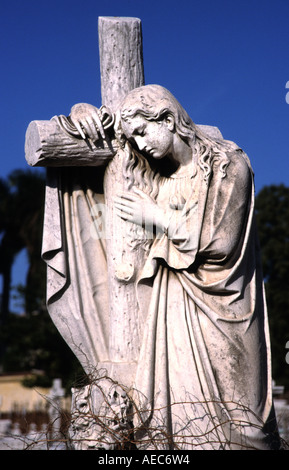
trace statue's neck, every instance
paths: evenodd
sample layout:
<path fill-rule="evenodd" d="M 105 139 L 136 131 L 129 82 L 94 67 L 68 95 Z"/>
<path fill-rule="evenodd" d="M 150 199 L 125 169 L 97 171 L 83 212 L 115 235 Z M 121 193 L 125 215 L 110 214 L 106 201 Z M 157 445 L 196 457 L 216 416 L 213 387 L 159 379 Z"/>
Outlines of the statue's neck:
<path fill-rule="evenodd" d="M 183 140 L 180 137 L 177 133 L 175 133 L 173 146 L 173 150 L 172 154 L 170 158 L 175 164 L 176 169 L 175 174 L 179 176 L 188 172 L 188 168 L 190 168 L 192 163 L 192 150 L 190 146 Z"/>

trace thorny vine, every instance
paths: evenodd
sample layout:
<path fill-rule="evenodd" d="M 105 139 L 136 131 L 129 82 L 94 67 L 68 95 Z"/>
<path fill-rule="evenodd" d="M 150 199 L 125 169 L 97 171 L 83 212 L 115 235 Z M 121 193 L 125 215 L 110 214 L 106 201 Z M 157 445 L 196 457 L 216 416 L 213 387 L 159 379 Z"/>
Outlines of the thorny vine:
<path fill-rule="evenodd" d="M 153 408 L 153 403 L 147 403 L 143 398 L 140 393 L 123 386 L 109 378 L 104 371 L 95 371 L 90 377 L 89 385 L 73 390 L 72 415 L 68 435 L 69 445 L 71 449 L 138 450 L 176 450 L 206 448 L 225 450 L 238 447 L 240 449 L 254 449 L 254 445 L 246 437 L 246 433 L 255 430 L 264 431 L 264 423 L 248 408 L 236 401 L 224 402 L 217 400 L 196 400 L 188 396 L 188 400 L 180 402 L 175 401 L 168 406 Z M 168 417 L 174 415 L 173 426 L 168 425 Z M 182 418 L 177 414 L 181 407 L 185 411 Z M 284 440 L 281 448 L 289 448 Z M 224 427 L 230 430 L 229 434 L 223 432 Z"/>
<path fill-rule="evenodd" d="M 187 449 L 194 450 L 199 448 L 225 450 L 234 448 L 245 449 L 255 449 L 246 438 L 246 432 L 253 429 L 263 431 L 264 425 L 252 411 L 236 401 L 224 402 L 217 400 L 194 400 L 190 396 L 187 401 L 180 402 L 176 401 L 170 404 L 170 410 L 166 407 L 153 408 L 153 404 L 140 399 L 140 394 L 121 385 L 107 376 L 105 371 L 95 370 L 88 377 L 87 385 L 79 384 L 72 389 L 72 402 L 71 413 L 66 413 L 61 409 L 55 409 L 57 416 L 54 420 L 62 420 L 62 426 L 57 425 L 57 433 L 53 432 L 54 422 L 50 423 L 49 430 L 41 435 L 35 433 L 35 437 L 18 436 L 23 442 L 23 449 L 28 450 L 41 447 L 48 450 L 61 444 L 63 449 L 72 450 L 182 450 Z M 174 415 L 174 409 L 179 410 L 181 406 L 186 411 L 182 418 L 173 421 L 178 424 L 172 427 L 168 426 L 168 415 Z M 280 448 L 289 450 L 289 444 L 282 439 Z M 224 427 L 230 430 L 229 434 L 223 432 Z M 232 412 L 238 417 L 232 420 Z M 242 440 L 235 438 L 243 434 Z M 151 419 L 157 412 L 157 419 Z M 212 410 L 222 410 L 213 414 Z M 230 410 L 230 417 L 225 410 Z"/>

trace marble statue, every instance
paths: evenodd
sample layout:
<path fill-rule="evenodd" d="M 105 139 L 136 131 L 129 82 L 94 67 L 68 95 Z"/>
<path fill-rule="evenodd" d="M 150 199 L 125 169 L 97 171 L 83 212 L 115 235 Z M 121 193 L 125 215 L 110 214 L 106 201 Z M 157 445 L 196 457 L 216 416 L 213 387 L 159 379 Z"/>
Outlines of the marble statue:
<path fill-rule="evenodd" d="M 43 256 L 48 266 L 48 307 L 53 320 L 87 372 L 99 367 L 106 369 L 108 376 L 124 386 L 136 412 L 133 417 L 134 441 L 138 449 L 279 449 L 280 445 L 271 392 L 270 345 L 267 315 L 254 214 L 254 177 L 248 157 L 235 143 L 224 139 L 218 130 L 196 125 L 173 95 L 164 87 L 157 85 L 143 85 L 126 92 L 114 108 L 106 105 L 97 108 L 89 104 L 81 103 L 73 106 L 70 115 L 53 118 L 49 125 L 80 145 L 86 145 L 96 167 L 78 167 L 72 150 L 70 158 L 72 168 L 66 169 L 60 185 L 48 182 L 43 250 Z"/>

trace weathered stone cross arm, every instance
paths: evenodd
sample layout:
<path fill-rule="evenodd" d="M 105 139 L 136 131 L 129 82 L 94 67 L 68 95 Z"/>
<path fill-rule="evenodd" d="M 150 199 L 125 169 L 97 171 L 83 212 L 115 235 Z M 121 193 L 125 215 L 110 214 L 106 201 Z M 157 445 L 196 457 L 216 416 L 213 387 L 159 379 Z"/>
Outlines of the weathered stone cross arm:
<path fill-rule="evenodd" d="M 77 130 L 70 124 L 68 119 L 64 116 L 54 116 L 50 121 L 40 120 L 31 122 L 27 128 L 25 142 L 25 156 L 29 166 L 57 167 L 68 166 L 99 166 L 112 159 L 116 152 L 117 144 L 113 138 L 110 138 L 108 132 L 105 140 L 100 137 L 98 141 L 93 143 L 88 139 L 84 140 L 79 136 Z"/>
<path fill-rule="evenodd" d="M 130 90 L 144 84 L 142 42 L 141 21 L 137 18 L 100 17 L 98 23 L 102 105 L 106 105 L 114 113 L 120 101 Z M 99 166 L 111 160 L 117 151 L 117 144 L 108 128 L 106 139 L 99 138 L 94 147 L 88 140 L 83 140 L 65 116 L 55 116 L 49 121 L 32 121 L 27 128 L 25 143 L 25 154 L 27 162 L 31 166 L 57 167 L 66 166 Z"/>

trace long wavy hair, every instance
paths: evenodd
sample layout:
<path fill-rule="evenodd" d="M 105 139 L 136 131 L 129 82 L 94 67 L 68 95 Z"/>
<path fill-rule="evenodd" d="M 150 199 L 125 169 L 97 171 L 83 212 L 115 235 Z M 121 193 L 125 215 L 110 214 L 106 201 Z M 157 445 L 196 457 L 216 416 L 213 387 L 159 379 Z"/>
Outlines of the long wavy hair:
<path fill-rule="evenodd" d="M 150 193 L 152 197 L 156 197 L 159 183 L 163 176 L 159 173 L 158 168 L 154 168 L 147 159 L 128 142 L 122 130 L 122 122 L 131 120 L 137 115 L 142 115 L 147 121 L 156 120 L 163 120 L 168 114 L 174 117 L 176 131 L 179 135 L 192 149 L 192 177 L 195 176 L 199 168 L 203 171 L 204 179 L 208 184 L 212 173 L 214 162 L 218 160 L 220 163 L 219 168 L 222 173 L 222 177 L 226 177 L 226 169 L 229 163 L 227 153 L 232 150 L 232 143 L 222 140 L 216 140 L 209 137 L 202 132 L 198 126 L 197 127 L 185 110 L 177 100 L 166 88 L 158 85 L 147 85 L 135 89 L 128 93 L 119 108 L 116 131 L 119 139 L 125 149 L 127 156 L 123 170 L 126 181 L 129 188 L 136 185 L 146 192 Z"/>

